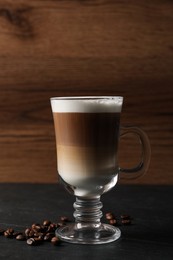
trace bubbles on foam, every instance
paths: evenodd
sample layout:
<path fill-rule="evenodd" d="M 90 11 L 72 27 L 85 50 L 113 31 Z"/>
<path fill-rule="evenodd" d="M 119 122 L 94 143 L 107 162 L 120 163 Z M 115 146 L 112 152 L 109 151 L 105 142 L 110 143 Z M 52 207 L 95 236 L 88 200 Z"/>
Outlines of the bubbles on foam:
<path fill-rule="evenodd" d="M 54 112 L 75 112 L 80 113 L 84 112 L 88 113 L 99 112 L 121 112 L 122 105 L 123 101 L 123 97 L 116 96 L 118 97 L 73 97 L 65 98 L 67 97 L 61 98 L 51 98 L 51 104 L 53 113 Z"/>

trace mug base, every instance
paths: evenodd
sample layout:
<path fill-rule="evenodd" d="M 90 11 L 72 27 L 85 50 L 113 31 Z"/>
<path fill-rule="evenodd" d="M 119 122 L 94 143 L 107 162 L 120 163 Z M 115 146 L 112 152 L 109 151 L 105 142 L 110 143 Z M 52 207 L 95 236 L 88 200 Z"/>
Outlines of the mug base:
<path fill-rule="evenodd" d="M 70 242 L 68 243 L 83 244 L 103 244 L 112 242 L 120 238 L 121 234 L 121 233 L 120 229 L 111 225 L 105 224 L 101 224 L 99 228 L 94 228 L 91 223 L 87 226 L 80 228 L 77 227 L 77 224 L 73 223 L 75 224 L 68 224 L 65 226 L 58 228 L 55 233 L 57 237 L 58 237 L 63 241 Z"/>

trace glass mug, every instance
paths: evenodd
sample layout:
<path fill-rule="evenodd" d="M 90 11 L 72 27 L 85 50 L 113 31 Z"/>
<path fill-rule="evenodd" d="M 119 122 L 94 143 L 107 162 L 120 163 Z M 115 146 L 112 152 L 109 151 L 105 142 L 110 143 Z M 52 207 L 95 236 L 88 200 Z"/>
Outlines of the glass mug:
<path fill-rule="evenodd" d="M 100 196 L 114 187 L 117 182 L 119 174 L 124 173 L 133 178 L 140 176 L 147 170 L 150 158 L 150 145 L 146 134 L 140 129 L 136 127 L 127 127 L 121 128 L 123 134 L 120 134 L 120 117 L 123 101 L 123 97 L 117 96 L 83 96 L 79 97 L 55 97 L 51 98 L 51 104 L 54 121 L 56 142 L 58 173 L 62 182 L 68 191 L 76 196 L 76 201 L 74 204 L 74 210 L 75 223 L 70 223 L 56 230 L 56 235 L 62 240 L 73 243 L 84 244 L 101 244 L 111 242 L 119 238 L 121 234 L 119 228 L 106 224 L 101 223 L 100 218 L 102 217 Z M 120 137 L 130 133 L 137 135 L 141 144 L 142 152 L 141 160 L 135 168 L 125 169 L 119 167 L 117 160 L 118 145 Z"/>

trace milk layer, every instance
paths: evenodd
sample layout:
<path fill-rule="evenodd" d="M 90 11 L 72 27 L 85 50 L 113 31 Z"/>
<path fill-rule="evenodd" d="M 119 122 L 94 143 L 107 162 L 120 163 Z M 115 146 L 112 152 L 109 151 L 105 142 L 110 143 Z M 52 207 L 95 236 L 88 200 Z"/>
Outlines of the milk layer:
<path fill-rule="evenodd" d="M 105 147 L 99 149 L 99 153 L 96 158 L 94 148 L 88 147 L 84 148 L 84 147 L 65 146 L 59 145 L 57 147 L 57 151 L 58 157 L 57 155 L 58 169 L 59 174 L 63 179 L 64 181 L 73 186 L 80 187 L 86 187 L 89 185 L 91 188 L 91 184 L 95 186 L 98 185 L 106 185 L 117 173 L 116 164 L 116 154 L 112 152 L 112 148 L 105 149 Z"/>

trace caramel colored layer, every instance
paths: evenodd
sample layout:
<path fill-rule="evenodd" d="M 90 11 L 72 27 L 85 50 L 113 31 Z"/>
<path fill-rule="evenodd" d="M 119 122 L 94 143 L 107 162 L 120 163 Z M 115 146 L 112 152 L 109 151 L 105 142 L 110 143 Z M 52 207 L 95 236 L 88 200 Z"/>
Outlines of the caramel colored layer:
<path fill-rule="evenodd" d="M 114 147 L 116 150 L 118 139 L 119 131 L 119 127 L 120 113 L 53 113 L 54 119 L 56 137 L 56 141 L 58 145 L 76 146 L 81 147 L 101 147 L 99 146 L 106 147 Z"/>

